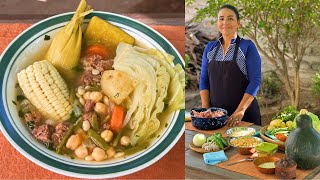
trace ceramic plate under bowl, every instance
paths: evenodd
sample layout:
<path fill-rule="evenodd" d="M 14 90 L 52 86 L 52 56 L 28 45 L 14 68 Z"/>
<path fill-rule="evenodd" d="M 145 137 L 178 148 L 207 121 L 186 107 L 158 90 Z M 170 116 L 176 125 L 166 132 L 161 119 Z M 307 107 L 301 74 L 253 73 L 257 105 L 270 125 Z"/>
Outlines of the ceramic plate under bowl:
<path fill-rule="evenodd" d="M 226 135 L 229 137 L 233 138 L 247 136 L 253 136 L 256 132 L 257 131 L 253 128 L 249 127 L 233 127 L 235 128 L 231 128 L 226 131 Z"/>
<path fill-rule="evenodd" d="M 184 132 L 184 110 L 174 112 L 170 115 L 168 123 L 157 139 L 145 150 L 127 157 L 120 160 L 105 161 L 101 162 L 91 162 L 73 159 L 58 154 L 47 149 L 32 137 L 31 133 L 27 129 L 27 128 L 18 115 L 17 109 L 12 101 L 16 99 L 17 94 L 14 90 L 17 83 L 17 73 L 38 58 L 43 56 L 50 44 L 52 38 L 48 41 L 43 40 L 45 35 L 52 37 L 68 22 L 70 21 L 74 13 L 72 12 L 51 17 L 36 24 L 26 30 L 11 42 L 2 55 L 0 59 L 0 82 L 1 86 L 0 107 L 1 118 L 0 129 L 12 145 L 23 155 L 35 163 L 49 170 L 62 174 L 75 177 L 88 178 L 107 178 L 121 176 L 135 172 L 144 168 L 154 163 L 167 153 L 176 143 Z M 132 36 L 137 40 L 137 45 L 142 44 L 145 46 L 165 51 L 174 56 L 174 64 L 181 64 L 184 68 L 184 63 L 180 55 L 170 42 L 157 32 L 149 27 L 133 19 L 117 14 L 96 11 L 85 17 L 83 28 L 87 25 L 89 20 L 93 16 L 97 16 L 108 21 L 121 28 Z"/>

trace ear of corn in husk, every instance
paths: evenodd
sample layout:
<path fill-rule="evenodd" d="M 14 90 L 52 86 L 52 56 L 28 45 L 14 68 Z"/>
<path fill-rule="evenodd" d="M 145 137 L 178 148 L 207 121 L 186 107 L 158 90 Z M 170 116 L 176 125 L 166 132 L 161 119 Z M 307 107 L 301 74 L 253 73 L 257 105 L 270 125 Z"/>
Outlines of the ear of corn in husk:
<path fill-rule="evenodd" d="M 72 106 L 69 100 L 69 92 L 66 84 L 58 72 L 55 68 L 50 62 L 45 60 L 36 62 L 19 72 L 17 76 L 19 85 L 21 88 L 24 94 L 37 109 L 47 118 L 52 119 L 56 123 L 69 119 L 70 115 L 72 111 Z"/>
<path fill-rule="evenodd" d="M 72 81 L 75 75 L 75 71 L 71 70 L 76 67 L 80 58 L 81 51 L 82 37 L 82 33 L 81 26 L 83 22 L 84 17 L 88 14 L 93 11 L 89 5 L 88 6 L 85 0 L 81 0 L 81 1 L 71 21 L 66 24 L 54 37 L 48 51 L 45 56 L 45 59 L 52 63 L 66 80 Z"/>

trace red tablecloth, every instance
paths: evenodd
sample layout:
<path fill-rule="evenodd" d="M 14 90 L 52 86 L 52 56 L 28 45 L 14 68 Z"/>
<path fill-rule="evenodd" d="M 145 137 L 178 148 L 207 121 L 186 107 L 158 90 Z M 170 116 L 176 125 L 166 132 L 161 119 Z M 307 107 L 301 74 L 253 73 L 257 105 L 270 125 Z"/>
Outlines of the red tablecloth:
<path fill-rule="evenodd" d="M 0 179 L 71 179 L 69 177 L 54 173 L 35 164 L 26 158 L 11 146 L 11 145 L 1 132 L 0 135 Z M 161 159 L 152 165 L 142 170 L 132 174 L 120 177 L 119 179 L 185 179 L 185 167 L 184 144 L 185 143 L 184 136 L 182 136 L 176 145 Z M 182 56 L 184 53 L 184 26 L 151 26 L 164 36 L 177 48 Z M 17 35 L 30 26 L 30 24 L 0 24 L 0 55 L 6 47 Z"/>

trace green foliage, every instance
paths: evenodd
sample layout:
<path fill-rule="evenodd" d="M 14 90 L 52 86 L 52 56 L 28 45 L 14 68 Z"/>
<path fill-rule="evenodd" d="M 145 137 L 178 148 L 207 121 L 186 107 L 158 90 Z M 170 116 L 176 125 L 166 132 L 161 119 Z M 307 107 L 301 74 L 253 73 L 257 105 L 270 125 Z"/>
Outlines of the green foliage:
<path fill-rule="evenodd" d="M 188 65 L 190 61 L 190 56 L 187 54 L 185 54 L 185 67 L 188 67 Z"/>
<path fill-rule="evenodd" d="M 270 98 L 270 99 L 274 97 L 274 95 L 278 93 L 279 92 L 282 85 L 282 84 L 277 75 L 274 71 L 270 71 L 263 74 L 261 85 L 258 94 L 259 97 Z"/>
<path fill-rule="evenodd" d="M 316 73 L 315 77 L 313 79 L 312 90 L 315 95 L 320 96 L 320 74 Z"/>
<path fill-rule="evenodd" d="M 296 1 L 280 0 L 270 0 L 266 1 L 256 0 L 207 0 L 206 2 L 207 6 L 203 8 L 198 8 L 197 11 L 196 21 L 201 21 L 206 18 L 211 17 L 216 19 L 219 7 L 225 4 L 231 4 L 238 8 L 240 14 L 240 18 L 242 22 L 242 27 L 241 29 L 244 34 L 260 32 L 264 38 L 267 38 L 267 34 L 273 36 L 276 32 L 281 34 L 281 38 L 291 37 L 297 35 L 297 34 L 302 37 L 306 35 L 305 32 L 320 25 L 320 1 L 300 0 Z M 195 0 L 186 0 L 186 6 L 193 4 Z"/>
<path fill-rule="evenodd" d="M 280 119 L 284 122 L 291 121 L 293 121 L 299 113 L 294 106 L 288 106 L 282 111 L 277 113 L 272 119 L 272 120 L 276 119 Z"/>
<path fill-rule="evenodd" d="M 318 116 L 311 112 L 309 112 L 306 114 L 310 116 L 312 120 L 312 124 L 315 129 L 320 133 L 320 121 Z M 293 122 L 293 127 L 295 128 L 297 127 L 296 122 L 296 117 Z"/>

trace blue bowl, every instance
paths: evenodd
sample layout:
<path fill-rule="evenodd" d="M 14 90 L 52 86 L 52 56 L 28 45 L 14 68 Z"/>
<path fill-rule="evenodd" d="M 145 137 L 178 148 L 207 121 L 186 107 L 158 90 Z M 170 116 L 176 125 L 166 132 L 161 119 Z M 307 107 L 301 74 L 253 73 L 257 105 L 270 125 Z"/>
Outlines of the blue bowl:
<path fill-rule="evenodd" d="M 202 112 L 208 110 L 205 108 L 195 108 L 191 110 L 192 125 L 198 129 L 203 130 L 213 130 L 221 128 L 226 125 L 227 121 L 228 117 L 229 118 L 228 114 L 226 110 L 221 108 L 211 107 L 213 108 L 208 108 L 212 111 L 216 111 L 219 110 L 224 112 L 224 115 L 220 117 L 212 118 L 204 118 L 194 117 L 193 112 L 194 111 L 198 112 Z"/>

